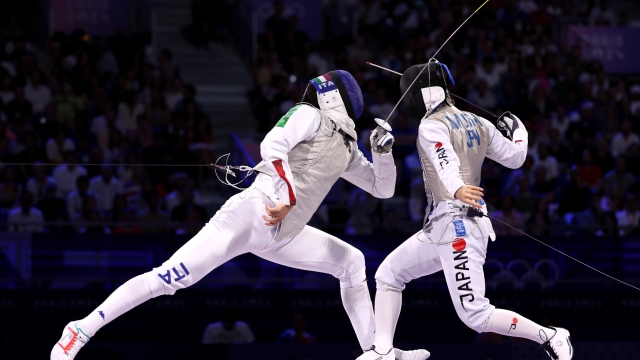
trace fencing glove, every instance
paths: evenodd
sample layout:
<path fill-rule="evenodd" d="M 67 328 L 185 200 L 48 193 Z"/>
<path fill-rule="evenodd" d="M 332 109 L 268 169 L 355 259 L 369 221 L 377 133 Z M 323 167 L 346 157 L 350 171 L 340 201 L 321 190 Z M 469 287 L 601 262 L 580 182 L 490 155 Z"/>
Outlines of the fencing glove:
<path fill-rule="evenodd" d="M 394 141 L 393 135 L 380 127 L 378 127 L 371 132 L 370 141 L 373 151 L 380 154 L 385 154 L 390 152 Z"/>
<path fill-rule="evenodd" d="M 514 140 L 513 136 L 517 129 L 522 129 L 526 131 L 524 125 L 519 118 L 514 115 L 508 111 L 501 115 L 498 119 L 497 124 L 498 129 L 505 132 L 507 137 L 512 140 Z"/>

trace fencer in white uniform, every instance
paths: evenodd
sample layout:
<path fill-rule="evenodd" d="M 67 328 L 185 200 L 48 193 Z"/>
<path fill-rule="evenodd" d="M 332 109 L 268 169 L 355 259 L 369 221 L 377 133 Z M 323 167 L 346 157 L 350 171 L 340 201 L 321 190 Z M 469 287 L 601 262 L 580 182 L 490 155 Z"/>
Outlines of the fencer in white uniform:
<path fill-rule="evenodd" d="M 101 328 L 119 316 L 150 299 L 162 295 L 172 295 L 178 290 L 191 286 L 217 267 L 237 256 L 249 252 L 270 261 L 295 268 L 331 274 L 339 280 L 343 303 L 363 350 L 371 346 L 374 334 L 373 310 L 366 281 L 364 256 L 361 251 L 335 237 L 306 225 L 335 182 L 341 177 L 379 198 L 388 198 L 394 194 L 396 172 L 391 149 L 393 138 L 391 134 L 377 130 L 372 133 L 373 164 L 366 159 L 357 147 L 354 121 L 361 115 L 364 103 L 360 89 L 354 78 L 346 71 L 336 70 L 310 81 L 303 103 L 297 105 L 285 114 L 265 138 L 261 145 L 262 162 L 254 169 L 259 173 L 251 187 L 230 198 L 196 236 L 184 245 L 165 263 L 149 272 L 133 278 L 118 288 L 97 308 L 82 320 L 70 322 L 65 328 L 62 337 L 52 349 L 51 360 L 73 359 L 83 345 Z M 404 352 L 398 350 L 398 359 L 416 360 L 418 351 Z"/>
<path fill-rule="evenodd" d="M 508 137 L 504 137 L 492 123 L 474 114 L 458 110 L 449 96 L 448 84 L 455 83 L 447 67 L 434 59 L 427 64 L 415 65 L 404 72 L 401 81 L 401 94 L 409 89 L 403 101 L 404 110 L 410 117 L 420 121 L 417 145 L 422 167 L 428 204 L 424 228 L 412 236 L 391 253 L 382 263 L 376 273 L 377 289 L 375 303 L 376 333 L 373 348 L 362 355 L 359 360 L 382 360 L 393 359 L 393 336 L 401 308 L 403 291 L 407 282 L 443 270 L 451 299 L 459 318 L 469 327 L 478 332 L 494 332 L 502 335 L 526 338 L 540 343 L 552 359 L 568 360 L 572 358 L 573 351 L 568 330 L 543 327 L 516 313 L 494 307 L 485 296 L 485 282 L 483 270 L 489 240 L 496 240 L 490 220 L 477 214 L 488 214 L 483 198 L 483 190 L 479 188 L 482 164 L 487 157 L 513 170 L 523 165 L 527 152 L 528 134 L 523 124 L 516 116 L 506 113 L 498 119 L 498 126 L 506 132 Z"/>

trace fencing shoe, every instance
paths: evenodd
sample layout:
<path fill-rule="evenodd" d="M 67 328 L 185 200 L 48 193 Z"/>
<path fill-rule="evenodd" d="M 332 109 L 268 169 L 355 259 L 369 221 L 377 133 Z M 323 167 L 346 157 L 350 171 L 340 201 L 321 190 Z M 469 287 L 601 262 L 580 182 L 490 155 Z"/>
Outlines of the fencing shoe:
<path fill-rule="evenodd" d="M 368 350 L 364 351 L 362 355 L 361 355 L 355 360 L 396 360 L 396 358 L 395 353 L 393 348 L 387 352 L 385 353 L 380 353 L 376 351 L 375 346 L 376 345 L 372 345 L 372 347 Z"/>
<path fill-rule="evenodd" d="M 549 338 L 544 330 L 540 330 L 540 336 L 543 341 L 545 341 L 542 346 L 552 360 L 571 360 L 573 356 L 573 351 L 570 334 L 566 329 L 560 328 L 549 327 L 550 330 L 554 330 L 556 332 Z"/>
<path fill-rule="evenodd" d="M 405 351 L 395 348 L 394 348 L 396 360 L 425 360 L 429 358 L 430 354 L 427 350 L 421 349 L 409 351 Z"/>
<path fill-rule="evenodd" d="M 50 357 L 51 360 L 73 360 L 79 351 L 90 339 L 81 329 L 77 327 L 77 321 L 68 324 L 64 330 L 61 338 L 52 349 Z"/>

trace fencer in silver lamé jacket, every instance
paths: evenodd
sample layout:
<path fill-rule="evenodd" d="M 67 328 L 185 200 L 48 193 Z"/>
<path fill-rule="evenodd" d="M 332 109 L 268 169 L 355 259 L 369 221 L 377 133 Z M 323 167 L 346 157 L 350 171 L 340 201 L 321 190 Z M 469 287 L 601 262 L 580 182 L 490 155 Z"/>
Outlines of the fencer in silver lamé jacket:
<path fill-rule="evenodd" d="M 275 241 L 292 238 L 302 231 L 322 202 L 334 184 L 346 170 L 353 157 L 360 153 L 357 146 L 357 136 L 354 122 L 346 117 L 338 117 L 331 119 L 321 111 L 317 110 L 321 117 L 321 123 L 317 134 L 311 139 L 300 142 L 288 152 L 288 160 L 295 184 L 297 201 L 281 224 Z M 271 176 L 271 175 L 264 161 L 255 166 L 255 171 Z"/>

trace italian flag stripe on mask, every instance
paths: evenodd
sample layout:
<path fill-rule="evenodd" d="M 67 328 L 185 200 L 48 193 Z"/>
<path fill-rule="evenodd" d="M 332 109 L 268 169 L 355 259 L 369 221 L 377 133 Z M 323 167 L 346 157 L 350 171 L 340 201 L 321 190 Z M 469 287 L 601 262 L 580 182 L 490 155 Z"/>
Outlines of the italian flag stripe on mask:
<path fill-rule="evenodd" d="M 324 82 L 332 80 L 332 78 L 327 74 L 325 74 L 313 79 L 314 83 L 318 85 L 319 85 Z"/>

